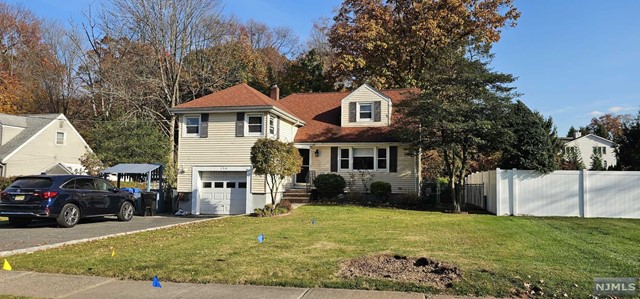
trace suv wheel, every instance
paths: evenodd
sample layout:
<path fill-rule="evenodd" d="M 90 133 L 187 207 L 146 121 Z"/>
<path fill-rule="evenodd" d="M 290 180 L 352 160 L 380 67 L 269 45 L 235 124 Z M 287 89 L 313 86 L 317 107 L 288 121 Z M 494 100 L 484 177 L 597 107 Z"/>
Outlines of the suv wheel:
<path fill-rule="evenodd" d="M 31 223 L 31 219 L 29 218 L 23 218 L 9 217 L 9 223 L 14 227 L 19 228 L 23 228 L 27 226 Z"/>
<path fill-rule="evenodd" d="M 127 221 L 131 220 L 134 214 L 135 210 L 133 206 L 130 202 L 126 201 L 121 205 L 120 211 L 117 215 L 118 220 L 123 221 Z"/>
<path fill-rule="evenodd" d="M 78 222 L 80 218 L 80 211 L 78 207 L 74 204 L 66 204 L 62 209 L 60 214 L 57 219 L 57 223 L 62 227 L 69 228 L 75 226 Z"/>

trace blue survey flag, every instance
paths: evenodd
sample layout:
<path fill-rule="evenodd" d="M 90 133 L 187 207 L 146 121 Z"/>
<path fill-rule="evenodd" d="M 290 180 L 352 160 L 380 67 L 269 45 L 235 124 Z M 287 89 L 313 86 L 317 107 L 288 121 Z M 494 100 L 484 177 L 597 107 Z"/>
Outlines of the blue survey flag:
<path fill-rule="evenodd" d="M 152 284 L 154 288 L 162 288 L 161 284 L 158 278 L 156 277 L 158 276 L 154 276 L 153 278 L 153 282 Z"/>
<path fill-rule="evenodd" d="M 258 242 L 261 244 L 264 242 L 264 236 L 265 235 L 261 234 L 257 237 Z"/>

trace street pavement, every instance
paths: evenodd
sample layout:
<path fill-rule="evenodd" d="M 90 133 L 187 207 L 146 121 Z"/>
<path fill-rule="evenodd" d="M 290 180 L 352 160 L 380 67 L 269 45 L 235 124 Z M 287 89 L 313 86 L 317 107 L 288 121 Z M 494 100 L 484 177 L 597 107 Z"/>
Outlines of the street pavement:
<path fill-rule="evenodd" d="M 167 216 L 155 216 L 149 217 L 135 216 L 130 222 L 120 222 L 114 217 L 91 218 L 83 220 L 73 228 L 59 228 L 55 222 L 45 221 L 41 221 L 35 222 L 25 228 L 15 228 L 9 225 L 8 221 L 0 222 L 0 257 L 21 253 L 31 252 L 44 249 L 53 248 L 59 246 L 94 240 L 102 238 L 159 228 L 198 221 L 203 221 L 203 219 Z"/>

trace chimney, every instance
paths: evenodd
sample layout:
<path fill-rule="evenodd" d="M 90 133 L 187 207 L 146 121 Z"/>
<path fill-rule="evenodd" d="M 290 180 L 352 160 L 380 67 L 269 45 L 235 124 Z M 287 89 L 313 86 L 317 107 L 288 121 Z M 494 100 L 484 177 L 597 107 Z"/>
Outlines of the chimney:
<path fill-rule="evenodd" d="M 278 101 L 280 95 L 278 86 L 275 84 L 271 86 L 270 98 L 271 98 L 276 101 Z"/>
<path fill-rule="evenodd" d="M 574 134 L 574 139 L 580 138 L 582 135 L 583 134 L 579 131 L 576 131 Z"/>

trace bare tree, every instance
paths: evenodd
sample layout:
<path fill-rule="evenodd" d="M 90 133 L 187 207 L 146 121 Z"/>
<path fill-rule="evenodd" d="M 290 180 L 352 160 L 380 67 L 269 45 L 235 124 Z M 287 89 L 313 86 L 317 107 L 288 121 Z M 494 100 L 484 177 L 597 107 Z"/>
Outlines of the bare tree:
<path fill-rule="evenodd" d="M 149 45 L 153 51 L 153 56 L 159 71 L 159 76 L 156 80 L 161 92 L 157 100 L 161 107 L 158 118 L 164 121 L 165 130 L 174 141 L 176 120 L 169 110 L 182 102 L 180 86 L 183 76 L 184 60 L 191 51 L 205 48 L 220 40 L 222 33 L 219 29 L 221 8 L 219 0 L 111 0 L 103 8 L 101 19 L 103 32 L 109 36 L 125 36 L 133 40 Z M 171 141 L 171 150 L 172 154 L 169 160 L 169 165 L 173 165 L 175 150 L 175 144 Z"/>
<path fill-rule="evenodd" d="M 53 113 L 62 113 L 66 115 L 72 114 L 73 102 L 81 96 L 80 82 L 77 76 L 77 71 L 83 51 L 78 43 L 81 38 L 79 33 L 73 29 L 69 30 L 65 29 L 61 24 L 52 22 L 46 22 L 43 27 L 43 37 L 44 43 L 48 46 L 51 56 L 57 58 L 52 61 L 48 61 L 41 66 L 44 69 L 40 72 L 41 80 L 41 84 L 44 90 L 44 102 L 40 102 L 41 110 Z"/>
<path fill-rule="evenodd" d="M 290 57 L 296 56 L 300 52 L 301 48 L 298 38 L 290 27 L 278 27 L 272 28 L 265 24 L 251 19 L 246 22 L 245 27 L 250 42 L 253 48 L 257 50 L 271 48 L 283 55 Z"/>

